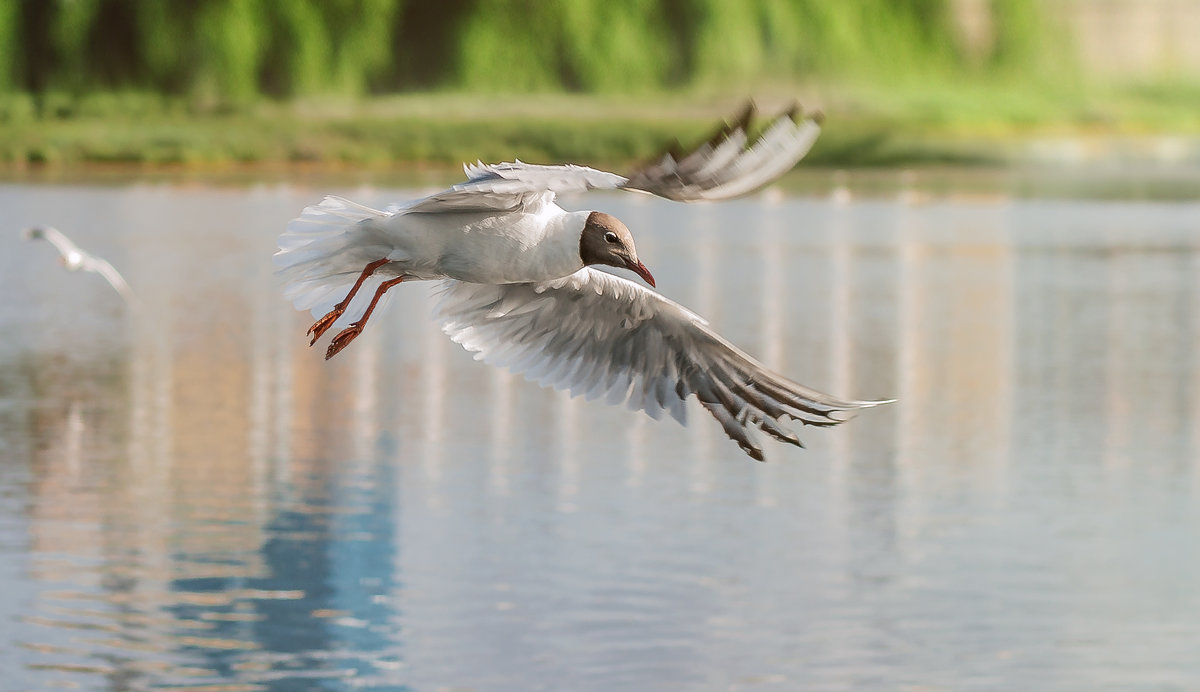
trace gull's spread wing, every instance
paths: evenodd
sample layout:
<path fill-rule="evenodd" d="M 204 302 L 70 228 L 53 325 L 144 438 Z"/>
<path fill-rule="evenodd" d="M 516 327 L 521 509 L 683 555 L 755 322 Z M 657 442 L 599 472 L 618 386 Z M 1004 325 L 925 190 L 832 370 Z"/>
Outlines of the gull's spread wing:
<path fill-rule="evenodd" d="M 46 226 L 44 227 L 36 227 L 26 230 L 27 237 L 44 239 L 49 242 L 66 261 L 70 261 L 73 257 L 80 257 L 86 255 L 76 244 L 55 228 Z"/>
<path fill-rule="evenodd" d="M 132 290 L 122 276 L 107 260 L 90 255 L 85 258 L 84 269 L 101 274 L 126 302 L 131 302 L 135 299 Z"/>
<path fill-rule="evenodd" d="M 623 189 L 645 192 L 677 201 L 722 200 L 746 194 L 773 181 L 791 169 L 809 150 L 820 132 L 820 114 L 803 116 L 796 106 L 775 118 L 750 145 L 750 128 L 754 112 L 754 104 L 749 104 L 733 123 L 726 123 L 709 139 L 688 153 L 682 152 L 678 144 L 660 158 L 634 172 L 629 178 L 579 165 L 535 165 L 518 161 L 496 164 L 477 163 L 463 166 L 467 181 L 420 200 L 387 208 L 389 212 L 432 213 L 463 211 L 535 211 L 554 201 L 556 194 L 602 189 Z"/>
<path fill-rule="evenodd" d="M 820 132 L 820 113 L 803 116 L 797 105 L 774 119 L 762 132 L 754 143 L 748 147 L 750 125 L 755 112 L 754 103 L 748 103 L 739 117 L 731 123 L 724 124 L 713 136 L 690 152 L 683 152 L 677 143 L 664 155 L 631 174 L 624 187 L 647 192 L 677 201 L 721 200 L 743 195 L 771 182 L 786 173 L 807 154 Z"/>
<path fill-rule="evenodd" d="M 702 318 L 664 297 L 630 281 L 586 267 L 575 274 L 557 280 L 535 284 L 480 285 L 447 280 L 435 314 L 451 339 L 477 354 L 476 358 L 525 374 L 527 378 L 591 399 L 604 397 L 609 404 L 625 403 L 656 418 L 665 410 L 682 423 L 686 422 L 684 402 L 692 394 L 721 424 L 728 435 L 750 456 L 761 461 L 764 453 L 750 436 L 756 428 L 779 440 L 800 446 L 800 440 L 783 425 L 787 417 L 810 425 L 829 426 L 843 421 L 836 413 L 887 403 L 882 401 L 846 401 L 818 392 L 771 372 L 710 329 Z"/>
<path fill-rule="evenodd" d="M 405 205 L 389 207 L 388 211 L 417 212 L 490 211 L 534 211 L 553 201 L 557 193 L 581 192 L 593 189 L 615 189 L 622 186 L 626 179 L 618 175 L 578 165 L 535 165 L 517 161 L 509 163 L 464 165 L 464 171 L 469 179 L 444 191 Z"/>

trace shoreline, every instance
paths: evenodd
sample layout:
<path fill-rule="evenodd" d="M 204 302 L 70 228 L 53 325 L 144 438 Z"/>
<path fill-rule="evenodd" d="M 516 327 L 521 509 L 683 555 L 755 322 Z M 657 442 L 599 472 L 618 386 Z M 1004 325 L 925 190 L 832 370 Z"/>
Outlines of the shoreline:
<path fill-rule="evenodd" d="M 868 134 L 839 139 L 827 130 L 809 155 L 798 164 L 798 171 L 884 171 L 958 169 L 989 171 L 1045 168 L 1076 173 L 1089 170 L 1156 169 L 1200 170 L 1200 136 L 1186 135 L 1079 135 L 949 139 L 938 142 L 923 138 L 883 138 Z M 299 160 L 282 157 L 253 157 L 229 158 L 213 155 L 187 160 L 139 160 L 135 157 L 82 156 L 65 160 L 0 162 L 0 183 L 60 183 L 146 180 L 182 181 L 195 180 L 241 183 L 317 180 L 335 180 L 363 182 L 398 181 L 412 187 L 460 178 L 463 164 L 479 158 L 488 163 L 517 158 L 533 163 L 577 163 L 623 173 L 651 157 L 631 156 L 615 159 L 589 156 L 564 145 L 561 156 L 530 154 L 517 142 L 511 155 L 464 157 L 460 160 L 330 156 L 316 155 Z"/>
<path fill-rule="evenodd" d="M 763 191 L 747 196 L 775 201 L 786 198 L 825 199 L 839 205 L 854 199 L 896 203 L 909 206 L 938 202 L 989 204 L 1019 199 L 1133 200 L 1192 203 L 1200 199 L 1200 165 L 1161 165 L 1156 163 L 1097 165 L 932 165 L 847 168 L 801 164 Z M 394 190 L 406 198 L 429 194 L 463 179 L 459 166 L 378 166 L 364 169 L 342 164 L 332 168 L 314 164 L 277 166 L 240 163 L 233 166 L 191 167 L 88 165 L 56 170 L 28 170 L 16 175 L 0 167 L 0 186 L 104 188 L 139 187 L 173 189 L 260 189 L 266 194 L 283 191 L 310 191 L 313 195 L 340 194 L 356 196 Z"/>
<path fill-rule="evenodd" d="M 578 95 L 484 98 L 459 94 L 424 94 L 371 99 L 359 102 L 270 102 L 233 113 L 190 113 L 167 101 L 138 111 L 139 98 L 111 98 L 104 109 L 88 107 L 86 100 L 63 117 L 10 116 L 0 127 L 0 179 L 67 178 L 119 170 L 122 174 L 179 176 L 182 171 L 205 175 L 266 173 L 305 177 L 314 171 L 387 176 L 406 171 L 417 177 L 457 168 L 465 161 L 523 160 L 540 163 L 573 162 L 621 171 L 657 155 L 676 138 L 686 146 L 706 138 L 722 120 L 737 113 L 745 99 L 660 96 L 639 101 Z M 1200 166 L 1200 118 L 1179 104 L 1152 111 L 1119 101 L 1101 118 L 1086 103 L 1073 112 L 1029 106 L 1025 95 L 1004 91 L 956 94 L 931 91 L 924 97 L 940 102 L 935 116 L 920 98 L 867 92 L 827 99 L 811 96 L 799 100 L 824 113 L 823 133 L 801 166 L 854 169 L 945 166 L 1078 166 L 1143 164 Z M 785 109 L 792 99 L 769 95 L 759 99 L 760 123 Z M 976 111 L 983 102 L 990 110 L 983 115 Z"/>

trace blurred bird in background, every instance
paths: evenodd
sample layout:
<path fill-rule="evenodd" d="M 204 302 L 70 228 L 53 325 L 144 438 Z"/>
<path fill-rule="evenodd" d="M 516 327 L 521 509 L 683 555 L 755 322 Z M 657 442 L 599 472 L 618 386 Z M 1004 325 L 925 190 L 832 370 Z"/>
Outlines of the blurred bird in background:
<path fill-rule="evenodd" d="M 96 273 L 103 277 L 124 300 L 128 304 L 132 304 L 135 299 L 133 292 L 121 274 L 106 260 L 84 251 L 57 229 L 47 226 L 36 226 L 22 230 L 22 236 L 27 240 L 46 240 L 60 253 L 60 263 L 69 271 L 83 271 Z"/>

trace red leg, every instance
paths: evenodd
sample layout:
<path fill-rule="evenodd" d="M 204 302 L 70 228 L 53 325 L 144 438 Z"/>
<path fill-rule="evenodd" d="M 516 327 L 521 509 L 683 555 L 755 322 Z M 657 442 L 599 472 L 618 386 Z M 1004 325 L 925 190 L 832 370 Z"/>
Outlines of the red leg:
<path fill-rule="evenodd" d="M 407 277 L 402 276 L 385 281 L 380 285 L 363 315 L 357 321 L 352 323 L 346 328 L 333 337 L 327 350 L 326 360 L 330 359 L 344 348 L 361 333 L 381 297 L 392 287 L 402 282 Z"/>
<path fill-rule="evenodd" d="M 354 285 L 344 299 L 340 302 L 329 312 L 322 317 L 309 328 L 306 334 L 312 335 L 311 346 L 325 333 L 342 314 L 364 282 L 377 269 L 390 261 L 385 258 L 368 263 Z"/>

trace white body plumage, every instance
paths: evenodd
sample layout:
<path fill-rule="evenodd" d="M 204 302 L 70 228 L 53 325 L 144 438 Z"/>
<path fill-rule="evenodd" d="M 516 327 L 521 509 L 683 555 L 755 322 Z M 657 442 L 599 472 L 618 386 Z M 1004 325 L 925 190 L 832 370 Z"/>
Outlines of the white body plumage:
<path fill-rule="evenodd" d="M 805 154 L 820 131 L 816 117 L 795 121 L 796 110 L 777 118 L 748 149 L 748 111 L 736 126 L 726 125 L 716 137 L 681 159 L 669 154 L 629 178 L 575 165 L 543 166 L 515 163 L 466 166 L 467 180 L 434 195 L 379 211 L 331 196 L 304 211 L 280 238 L 275 261 L 288 283 L 284 293 L 298 307 L 322 316 L 309 331 L 316 339 L 334 323 L 352 323 L 332 340 L 327 358 L 343 349 L 398 277 L 445 280 L 436 313 L 445 333 L 483 360 L 511 368 L 543 384 L 643 410 L 657 419 L 664 411 L 684 423 L 686 400 L 694 396 L 748 455 L 761 460 L 764 453 L 751 434 L 755 429 L 785 443 L 801 444 L 785 423 L 788 418 L 819 427 L 838 424 L 843 413 L 887 402 L 841 399 L 807 388 L 768 369 L 718 335 L 697 315 L 643 285 L 596 270 L 584 264 L 622 264 L 593 259 L 627 242 L 623 263 L 653 286 L 653 278 L 636 257 L 628 228 L 603 212 L 566 212 L 553 202 L 557 193 L 623 188 L 683 201 L 723 199 L 748 192 L 784 173 Z"/>
<path fill-rule="evenodd" d="M 440 214 L 398 212 L 367 224 L 378 225 L 393 243 L 394 248 L 386 257 L 394 263 L 387 270 L 423 279 L 450 278 L 472 283 L 495 284 L 550 280 L 571 274 L 583 267 L 580 255 L 580 237 L 589 212 L 567 212 L 553 203 L 534 213 L 463 212 Z"/>
<path fill-rule="evenodd" d="M 383 257 L 391 261 L 379 269 L 373 283 L 401 275 L 417 280 L 450 279 L 483 284 L 500 284 L 557 279 L 581 270 L 580 235 L 590 211 L 568 212 L 552 203 L 535 210 L 510 212 L 482 211 L 423 212 L 405 208 L 381 212 L 331 195 L 293 220 L 279 240 L 280 250 L 274 259 L 281 275 L 292 281 L 285 295 L 300 308 L 322 314 L 346 292 L 365 264 Z M 347 312 L 347 321 L 355 319 L 367 303 L 360 301 Z"/>

